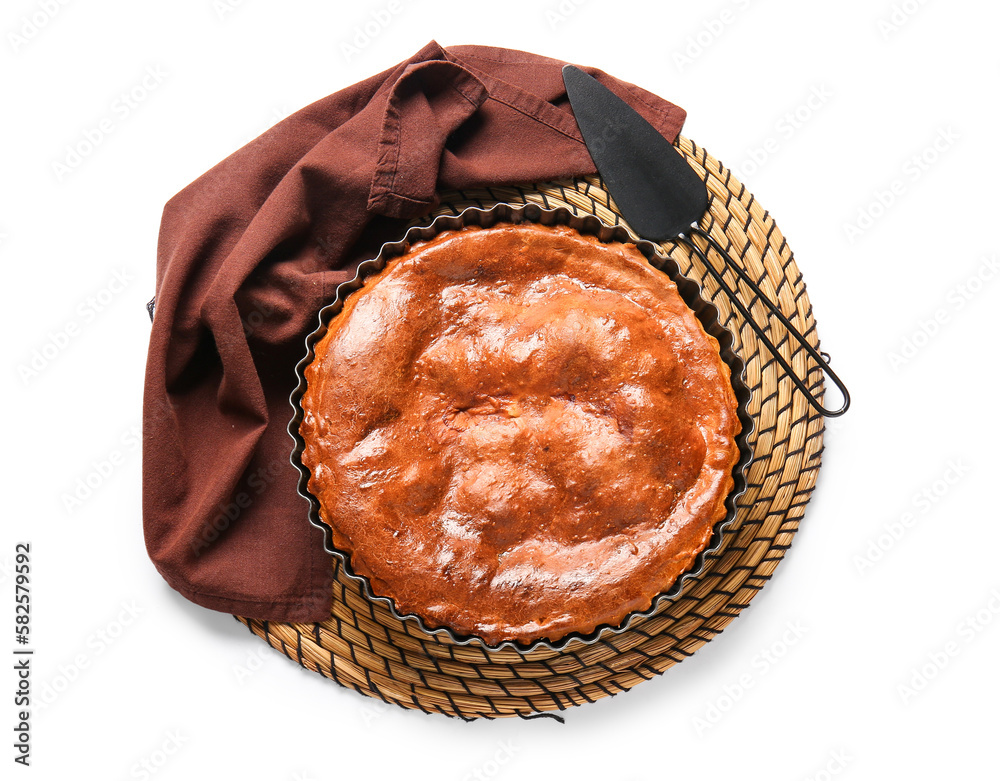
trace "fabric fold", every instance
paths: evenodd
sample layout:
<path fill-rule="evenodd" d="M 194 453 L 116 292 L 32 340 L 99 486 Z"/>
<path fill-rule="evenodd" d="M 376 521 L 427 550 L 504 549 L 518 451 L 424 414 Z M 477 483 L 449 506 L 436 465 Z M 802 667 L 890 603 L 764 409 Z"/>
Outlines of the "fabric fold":
<path fill-rule="evenodd" d="M 378 141 L 377 162 L 368 201 L 369 211 L 397 218 L 417 216 L 434 206 L 440 160 L 447 138 L 486 101 L 487 90 L 481 81 L 457 63 L 445 61 L 432 61 L 408 66 L 401 77 L 394 85 L 388 99 L 382 130 Z"/>

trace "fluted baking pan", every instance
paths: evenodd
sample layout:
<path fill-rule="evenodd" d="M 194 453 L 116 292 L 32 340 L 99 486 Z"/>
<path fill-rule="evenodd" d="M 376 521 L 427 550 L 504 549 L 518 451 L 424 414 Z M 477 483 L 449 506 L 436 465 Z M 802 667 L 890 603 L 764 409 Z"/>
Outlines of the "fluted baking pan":
<path fill-rule="evenodd" d="M 702 297 L 699 285 L 681 274 L 676 264 L 653 243 L 636 239 L 621 227 L 608 225 L 592 215 L 580 217 L 563 208 L 547 210 L 530 203 L 520 207 L 502 203 L 489 209 L 469 208 L 456 215 L 441 215 L 427 225 L 411 227 L 400 240 L 384 244 L 377 256 L 360 264 L 354 279 L 339 285 L 333 300 L 319 311 L 318 326 L 306 339 L 304 356 L 296 367 L 297 385 L 289 398 L 294 412 L 288 428 L 294 444 L 290 460 L 299 472 L 298 491 L 309 503 L 309 522 L 323 530 L 325 550 L 340 561 L 345 575 L 358 583 L 366 598 L 383 604 L 396 619 L 405 622 L 414 622 L 423 632 L 444 637 L 459 645 L 478 645 L 491 650 L 511 648 L 525 654 L 540 647 L 560 651 L 573 644 L 591 644 L 610 634 L 625 632 L 636 621 L 653 615 L 683 592 L 687 583 L 701 575 L 708 557 L 722 546 L 725 530 L 734 521 L 736 500 L 746 489 L 745 470 L 753 458 L 748 439 L 754 425 L 747 409 L 751 393 L 745 383 L 745 366 L 733 349 L 733 335 L 721 325 L 717 308 Z M 556 641 L 540 639 L 527 643 L 508 641 L 492 646 L 476 636 L 458 635 L 446 627 L 428 627 L 419 615 L 398 613 L 392 599 L 374 593 L 369 579 L 354 572 L 349 554 L 333 546 L 331 528 L 320 518 L 318 500 L 307 490 L 310 473 L 300 458 L 305 445 L 298 431 L 303 415 L 301 400 L 306 388 L 305 369 L 315 356 L 315 346 L 324 336 L 332 319 L 340 312 L 347 297 L 362 286 L 365 278 L 384 269 L 388 261 L 407 252 L 413 243 L 429 240 L 444 230 L 457 230 L 470 226 L 490 227 L 496 224 L 524 222 L 569 226 L 582 234 L 595 236 L 603 242 L 632 242 L 652 265 L 665 273 L 674 281 L 683 300 L 692 309 L 706 331 L 718 341 L 722 359 L 728 365 L 737 402 L 741 431 L 737 438 L 739 457 L 733 469 L 734 486 L 725 503 L 727 514 L 714 527 L 708 546 L 697 556 L 691 567 L 666 590 L 655 597 L 647 610 L 630 612 L 619 626 L 602 625 L 589 634 L 570 633 Z"/>

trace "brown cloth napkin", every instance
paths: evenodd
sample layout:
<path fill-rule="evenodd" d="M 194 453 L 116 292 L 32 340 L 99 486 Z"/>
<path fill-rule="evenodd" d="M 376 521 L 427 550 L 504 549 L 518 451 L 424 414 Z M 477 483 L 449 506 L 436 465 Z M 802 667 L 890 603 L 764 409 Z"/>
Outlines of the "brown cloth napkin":
<path fill-rule="evenodd" d="M 297 473 L 290 463 L 289 396 L 295 384 L 294 366 L 304 353 L 304 338 L 317 324 L 316 313 L 353 274 L 359 260 L 375 255 L 381 242 L 400 237 L 408 220 L 431 211 L 441 190 L 550 180 L 595 172 L 568 104 L 561 78 L 562 62 L 518 51 L 478 46 L 441 47 L 433 41 L 405 62 L 306 107 L 227 158 L 172 198 L 165 207 L 159 239 L 155 307 L 145 380 L 143 443 L 143 513 L 147 552 L 167 583 L 190 600 L 208 608 L 261 619 L 297 622 L 324 620 L 330 612 L 332 564 L 319 531 L 307 521 L 308 504 L 296 492 Z M 683 110 L 648 92 L 592 69 L 586 69 L 630 103 L 667 137 L 675 140 L 686 116 Z"/>

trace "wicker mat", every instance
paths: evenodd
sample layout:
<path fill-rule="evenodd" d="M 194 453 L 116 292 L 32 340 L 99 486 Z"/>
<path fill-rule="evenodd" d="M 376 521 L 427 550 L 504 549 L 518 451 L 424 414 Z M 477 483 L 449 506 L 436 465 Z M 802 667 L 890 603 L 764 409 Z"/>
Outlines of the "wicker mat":
<path fill-rule="evenodd" d="M 697 279 L 736 336 L 735 349 L 747 364 L 747 384 L 753 394 L 748 408 L 756 427 L 750 438 L 756 456 L 748 471 L 748 487 L 720 551 L 707 562 L 704 574 L 654 616 L 633 624 L 627 632 L 603 637 L 592 645 L 572 644 L 561 652 L 540 648 L 524 655 L 510 648 L 491 652 L 475 645 L 456 645 L 392 618 L 382 606 L 366 600 L 355 583 L 336 572 L 332 616 L 320 624 L 282 624 L 238 617 L 252 632 L 301 665 L 354 690 L 400 706 L 467 719 L 533 715 L 558 711 L 620 693 L 669 669 L 721 632 L 764 585 L 790 545 L 816 480 L 822 451 L 823 419 L 813 411 L 687 248 L 664 244 L 685 275 Z M 700 224 L 735 257 L 740 257 L 749 274 L 817 348 L 816 328 L 805 286 L 789 248 L 773 219 L 727 169 L 691 141 L 681 137 L 677 145 L 694 168 L 707 179 L 711 206 Z M 623 222 L 597 176 L 558 182 L 452 193 L 443 199 L 439 213 L 456 212 L 471 205 L 488 208 L 497 202 L 536 203 L 547 208 L 566 207 L 579 214 L 591 213 L 614 225 Z M 776 322 L 768 330 L 773 342 L 819 397 L 823 387 L 822 372 Z M 743 298 L 759 323 L 769 323 L 767 310 L 727 271 L 727 281 Z"/>

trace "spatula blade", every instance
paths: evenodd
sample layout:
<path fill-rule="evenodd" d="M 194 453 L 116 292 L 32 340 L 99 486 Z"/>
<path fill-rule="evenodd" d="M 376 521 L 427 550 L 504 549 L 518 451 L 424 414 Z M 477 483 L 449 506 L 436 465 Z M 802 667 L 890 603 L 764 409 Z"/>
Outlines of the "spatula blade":
<path fill-rule="evenodd" d="M 665 241 L 683 233 L 705 213 L 709 201 L 705 184 L 670 142 L 644 118 L 611 90 L 575 66 L 566 65 L 561 72 L 573 112 L 588 149 L 604 182 L 624 218 L 640 237 L 656 241 Z"/>

